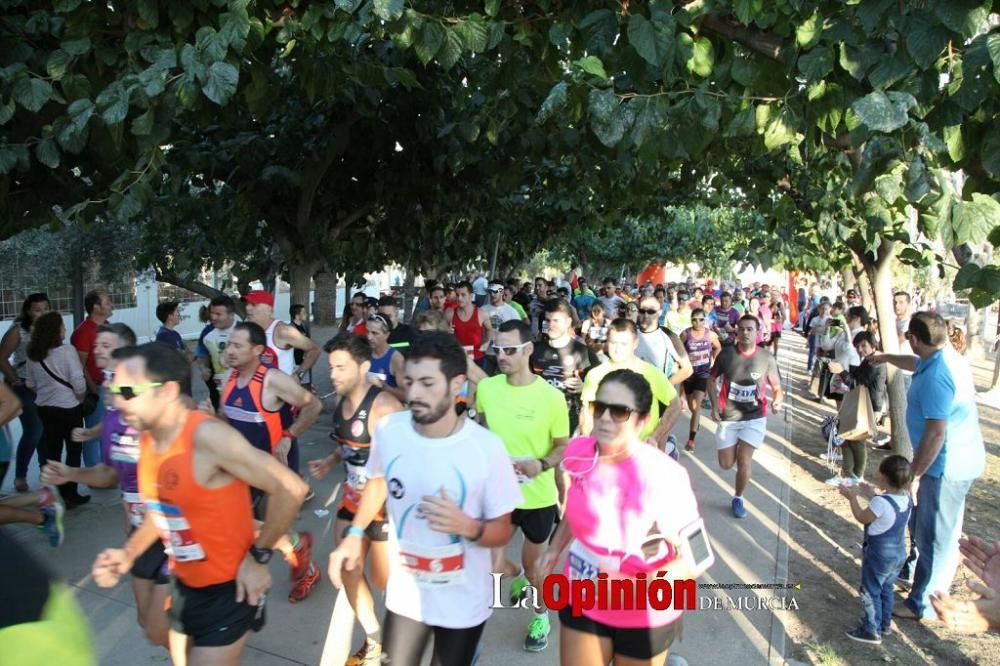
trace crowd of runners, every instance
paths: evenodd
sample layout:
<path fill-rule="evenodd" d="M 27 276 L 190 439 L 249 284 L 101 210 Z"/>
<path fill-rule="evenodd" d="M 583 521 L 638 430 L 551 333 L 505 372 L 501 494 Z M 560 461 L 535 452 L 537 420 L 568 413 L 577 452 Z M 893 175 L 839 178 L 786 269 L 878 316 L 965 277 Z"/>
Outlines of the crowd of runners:
<path fill-rule="evenodd" d="M 843 442 L 837 483 L 866 529 L 861 585 L 863 622 L 848 636 L 872 644 L 892 630 L 891 615 L 915 618 L 973 612 L 945 595 L 957 568 L 965 494 L 982 471 L 983 447 L 968 368 L 951 344 L 946 323 L 934 312 L 916 312 L 907 293 L 895 296 L 900 354 L 881 354 L 878 330 L 855 290 L 835 293 L 818 283 L 793 289 L 715 280 L 621 286 L 614 278 L 593 286 L 574 272 L 564 280 L 428 282 L 406 324 L 396 297 L 353 294 L 334 337 L 320 347 L 310 338 L 302 306 L 293 306 L 288 324 L 275 317 L 273 295 L 264 291 L 214 298 L 206 308 L 208 322 L 192 354 L 177 333 L 177 303 L 161 304 L 156 341 L 140 345 L 127 325 L 111 322 L 114 306 L 103 290 L 86 294 L 87 317 L 69 337 L 44 294 L 31 294 L 0 344 L 0 425 L 19 417 L 22 433 L 19 442 L 0 441 L 0 481 L 13 456 L 16 495 L 0 500 L 0 523 L 36 523 L 55 547 L 63 541 L 64 513 L 90 500 L 79 488 L 121 488 L 125 530 L 122 541 L 95 555 L 92 577 L 105 587 L 130 574 L 141 629 L 150 642 L 168 648 L 176 664 L 237 664 L 248 636 L 265 626 L 271 560 L 277 552 L 289 565 L 291 603 L 305 602 L 324 576 L 344 592 L 365 634 L 365 642 L 347 664 L 417 664 L 431 642 L 436 664 L 473 664 L 493 599 L 494 574 L 504 574 L 512 605 L 533 596 L 522 649 L 545 651 L 556 611 L 562 664 L 658 664 L 684 661 L 669 651 L 682 629 L 683 610 L 631 602 L 648 581 L 697 579 L 711 560 L 698 554 L 705 537 L 696 492 L 680 459 L 714 443 L 720 469 L 735 470 L 730 512 L 737 521 L 753 515 L 745 497 L 756 453 L 767 439 L 767 417 L 780 411 L 786 395 L 776 359 L 783 334 L 806 335 L 817 400 L 840 400 L 857 385 L 866 387 L 876 411 L 884 411 L 887 363 L 911 373 L 906 424 L 917 455 L 888 457 L 864 485 L 867 447 L 893 448 L 885 439 Z M 308 483 L 342 467 L 345 475 L 335 523 L 336 546 L 325 567 L 313 560 L 314 535 L 291 528 L 312 492 Z M 322 352 L 327 358 L 334 390 L 332 454 L 302 462 L 298 440 L 322 415 L 311 370 Z M 575 592 L 610 580 L 630 592 L 623 606 L 595 607 Z M 1000 559 L 995 547 L 977 540 L 962 546 L 989 586 Z M 564 603 L 539 603 L 536 595 L 555 574 L 565 576 Z M 211 395 L 199 405 L 192 399 L 192 362 Z M 901 610 L 892 608 L 892 586 L 899 581 L 913 588 Z M 524 541 L 512 560 L 507 546 L 518 528 Z M 671 434 L 680 419 L 688 428 L 683 446 Z M 37 454 L 41 479 L 28 479 L 29 464 Z M 704 416 L 715 422 L 713 439 L 701 433 Z M 378 594 L 385 594 L 386 616 L 376 614 Z"/>

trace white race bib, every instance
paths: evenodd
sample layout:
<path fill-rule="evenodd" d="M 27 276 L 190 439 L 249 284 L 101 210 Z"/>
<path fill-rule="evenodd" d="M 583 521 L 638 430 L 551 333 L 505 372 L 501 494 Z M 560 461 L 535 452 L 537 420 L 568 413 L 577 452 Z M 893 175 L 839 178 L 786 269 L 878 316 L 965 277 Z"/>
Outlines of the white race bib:
<path fill-rule="evenodd" d="M 742 403 L 753 403 L 757 401 L 757 390 L 758 388 L 756 384 L 746 385 L 742 385 L 731 381 L 729 391 L 729 400 Z"/>
<path fill-rule="evenodd" d="M 574 539 L 570 547 L 569 556 L 569 574 L 570 580 L 581 580 L 596 579 L 598 574 L 602 572 L 612 574 L 619 571 L 621 564 L 620 558 L 615 556 L 600 556 L 578 540 Z"/>
<path fill-rule="evenodd" d="M 444 585 L 463 584 L 465 579 L 464 560 L 464 549 L 461 542 L 435 547 L 425 546 L 400 539 L 399 545 L 402 567 L 411 574 L 420 587 L 438 587 Z"/>
<path fill-rule="evenodd" d="M 184 562 L 204 560 L 206 556 L 203 547 L 196 541 L 189 524 L 178 507 L 160 502 L 148 502 L 147 508 L 161 534 L 167 535 L 165 541 L 176 562 Z"/>
<path fill-rule="evenodd" d="M 123 492 L 122 496 L 131 525 L 138 528 L 143 522 L 145 510 L 145 505 L 138 492 Z"/>

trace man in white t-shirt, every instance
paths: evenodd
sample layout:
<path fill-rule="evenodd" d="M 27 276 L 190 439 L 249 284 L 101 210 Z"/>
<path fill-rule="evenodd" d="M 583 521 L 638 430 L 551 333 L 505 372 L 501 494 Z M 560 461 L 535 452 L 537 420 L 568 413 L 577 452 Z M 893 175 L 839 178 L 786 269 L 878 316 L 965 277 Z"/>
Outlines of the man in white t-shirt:
<path fill-rule="evenodd" d="M 235 314 L 235 304 L 232 298 L 224 295 L 211 299 L 209 306 L 209 316 L 213 328 L 201 338 L 195 352 L 195 356 L 202 369 L 202 373 L 206 382 L 211 380 L 215 390 L 211 392 L 214 407 L 218 408 L 218 398 L 228 378 L 230 371 L 225 361 L 224 352 L 235 326 L 242 320 Z"/>
<path fill-rule="evenodd" d="M 411 347 L 404 374 L 410 410 L 386 416 L 374 434 L 367 469 L 368 480 L 354 518 L 330 559 L 329 574 L 336 588 L 341 586 L 341 568 L 351 571 L 361 563 L 363 533 L 384 503 L 389 522 L 389 571 L 382 639 L 383 652 L 393 664 L 418 664 L 432 635 L 435 664 L 467 664 L 471 662 L 492 606 L 491 549 L 505 546 L 512 535 L 511 514 L 523 499 L 503 441 L 478 424 L 455 413 L 454 405 L 464 383 L 467 364 L 465 353 L 451 334 L 430 331 L 419 336 Z"/>
<path fill-rule="evenodd" d="M 487 296 L 488 280 L 485 276 L 480 274 L 472 282 L 475 306 L 482 307 L 487 302 Z"/>

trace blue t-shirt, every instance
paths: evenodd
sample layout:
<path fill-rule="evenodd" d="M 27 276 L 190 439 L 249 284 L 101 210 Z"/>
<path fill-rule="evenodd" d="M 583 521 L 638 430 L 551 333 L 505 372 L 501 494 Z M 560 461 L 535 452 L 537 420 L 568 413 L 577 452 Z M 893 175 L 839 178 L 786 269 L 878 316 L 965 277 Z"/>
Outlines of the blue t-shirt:
<path fill-rule="evenodd" d="M 596 302 L 597 298 L 594 294 L 588 291 L 587 293 L 578 295 L 573 298 L 572 303 L 576 309 L 581 320 L 587 319 L 590 315 L 590 309 L 594 302 Z"/>
<path fill-rule="evenodd" d="M 985 468 L 985 451 L 979 420 L 974 380 L 967 362 L 949 344 L 926 360 L 919 359 L 907 397 L 906 425 L 916 454 L 926 426 L 926 419 L 947 420 L 944 443 L 938 455 L 926 472 L 927 476 L 952 480 L 972 480 L 981 476 Z"/>
<path fill-rule="evenodd" d="M 162 325 L 156 335 L 156 341 L 166 344 L 180 351 L 184 351 L 185 347 L 182 339 L 179 333 Z"/>

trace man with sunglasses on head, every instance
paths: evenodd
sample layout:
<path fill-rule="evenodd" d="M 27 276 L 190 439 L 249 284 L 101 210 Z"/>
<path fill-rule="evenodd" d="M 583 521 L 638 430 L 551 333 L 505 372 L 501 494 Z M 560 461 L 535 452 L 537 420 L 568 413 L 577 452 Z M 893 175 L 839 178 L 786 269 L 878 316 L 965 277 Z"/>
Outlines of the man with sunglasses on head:
<path fill-rule="evenodd" d="M 499 438 L 467 417 L 458 415 L 454 406 L 466 378 L 467 358 L 452 335 L 430 330 L 415 339 L 405 366 L 405 383 L 410 410 L 387 415 L 375 432 L 366 470 L 367 481 L 354 520 L 330 558 L 330 575 L 335 587 L 342 587 L 341 568 L 352 571 L 362 563 L 364 533 L 384 505 L 389 519 L 389 572 L 385 602 L 387 613 L 382 630 L 384 662 L 406 666 L 417 666 L 433 636 L 433 662 L 445 666 L 470 665 L 492 608 L 491 548 L 506 546 L 511 536 L 511 512 L 523 500 L 507 452 Z"/>
<path fill-rule="evenodd" d="M 528 582 L 539 590 L 544 582 L 538 577 L 535 565 L 542 554 L 559 516 L 558 496 L 553 469 L 560 463 L 570 432 L 568 410 L 562 392 L 531 372 L 530 360 L 533 349 L 530 326 L 524 322 L 515 320 L 502 323 L 494 343 L 501 375 L 485 379 L 477 385 L 476 400 L 480 422 L 502 439 L 521 486 L 523 500 L 511 515 L 511 523 L 522 530 L 525 536 L 520 568 L 507 560 L 503 549 L 495 549 L 493 571 L 516 575 L 511 585 L 511 603 L 518 603 Z M 526 651 L 539 652 L 547 648 L 550 625 L 547 610 L 541 610 L 532 619 L 523 646 Z"/>
<path fill-rule="evenodd" d="M 268 342 L 262 328 L 253 322 L 244 322 L 236 326 L 226 350 L 227 363 L 232 370 L 223 390 L 219 416 L 227 421 L 256 448 L 272 456 L 295 472 L 299 468 L 298 449 L 291 444 L 314 424 L 322 408 L 321 402 L 296 379 L 274 368 L 270 368 L 261 361 Z M 292 530 L 275 545 L 289 564 L 294 585 L 288 597 L 291 603 L 305 600 L 321 576 L 311 557 L 313 538 L 309 532 L 299 532 Z M 265 516 L 267 498 L 263 490 L 253 486 L 250 491 L 255 520 L 262 520 Z"/>
<path fill-rule="evenodd" d="M 753 453 L 763 444 L 766 434 L 768 409 L 776 414 L 780 410 L 783 400 L 783 393 L 774 356 L 756 345 L 759 321 L 754 315 L 748 314 L 740 318 L 737 327 L 737 341 L 735 345 L 724 347 L 715 360 L 707 382 L 708 395 L 712 406 L 712 419 L 718 424 L 716 432 L 719 465 L 725 471 L 737 467 L 732 511 L 735 518 L 744 518 L 747 512 L 744 504 L 743 493 L 750 480 Z M 773 397 L 769 403 L 766 391 L 768 385 Z M 721 394 L 716 383 L 721 378 Z"/>
<path fill-rule="evenodd" d="M 190 379 L 190 368 L 182 354 L 156 343 L 119 350 L 114 381 L 109 385 L 113 405 L 125 423 L 140 432 L 138 473 L 139 493 L 147 509 L 141 526 L 133 532 L 122 549 L 105 549 L 95 560 L 92 574 L 99 587 L 113 587 L 158 537 L 170 546 L 171 567 L 170 647 L 174 664 L 238 663 L 250 630 L 259 631 L 265 622 L 265 596 L 272 582 L 267 566 L 275 543 L 285 534 L 295 517 L 308 488 L 297 476 L 273 458 L 250 445 L 237 430 L 203 412 L 195 410 L 186 395 Z M 250 486 L 261 489 L 269 498 L 266 518 L 256 531 L 248 498 Z"/>
<path fill-rule="evenodd" d="M 595 400 L 597 389 L 604 377 L 614 370 L 627 369 L 641 374 L 649 384 L 654 398 L 648 421 L 642 430 L 641 437 L 650 444 L 676 458 L 679 454 L 669 443 L 671 431 L 679 416 L 681 407 L 678 393 L 662 371 L 636 356 L 638 344 L 638 331 L 635 324 L 628 319 L 617 318 L 609 326 L 607 348 L 610 361 L 599 365 L 588 373 L 584 381 L 581 394 L 582 406 L 579 433 L 587 436 L 593 429 L 593 415 L 588 405 Z"/>
<path fill-rule="evenodd" d="M 583 343 L 575 339 L 573 325 L 573 314 L 571 306 L 564 300 L 556 299 L 547 304 L 544 315 L 548 326 L 548 336 L 533 345 L 533 350 L 530 356 L 530 366 L 533 373 L 539 375 L 550 384 L 561 391 L 569 411 L 569 428 L 571 434 L 578 426 L 581 406 L 580 395 L 583 384 L 583 378 L 590 369 L 598 365 L 599 361 L 596 355 Z"/>
<path fill-rule="evenodd" d="M 492 333 L 495 341 L 498 330 L 503 323 L 514 320 L 519 321 L 520 317 L 515 309 L 504 301 L 504 286 L 498 283 L 492 283 L 488 288 L 489 302 L 480 308 L 490 320 Z M 489 375 L 495 375 L 497 371 L 497 355 L 491 339 L 491 346 L 487 349 L 483 369 Z"/>

